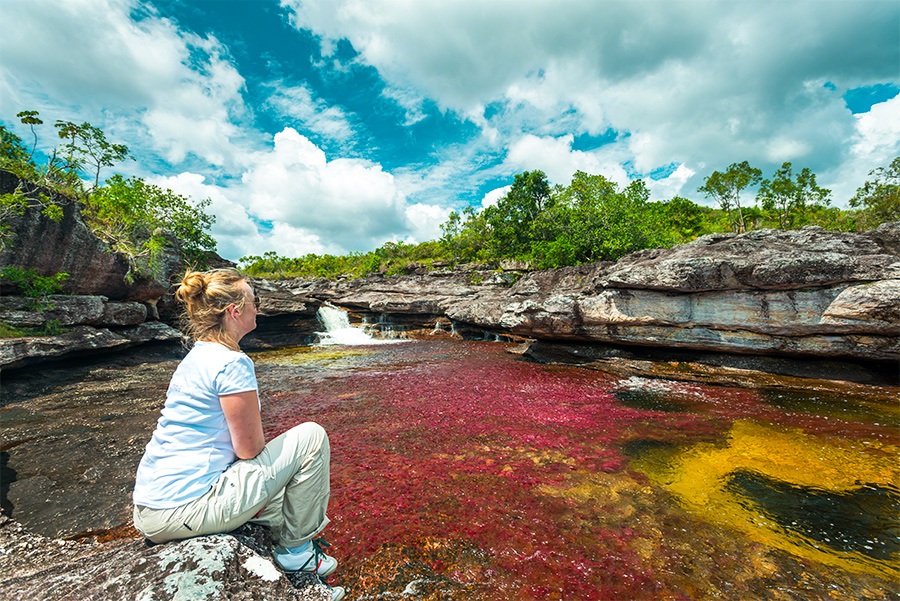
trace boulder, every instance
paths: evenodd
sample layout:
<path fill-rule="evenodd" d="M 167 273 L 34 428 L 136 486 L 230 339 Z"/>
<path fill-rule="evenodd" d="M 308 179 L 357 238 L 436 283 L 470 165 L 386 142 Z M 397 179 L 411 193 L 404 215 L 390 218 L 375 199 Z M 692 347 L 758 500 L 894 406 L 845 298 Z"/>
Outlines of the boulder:
<path fill-rule="evenodd" d="M 593 284 L 594 291 L 604 288 L 644 288 L 685 292 L 745 289 L 795 289 L 849 282 L 877 280 L 895 276 L 898 259 L 896 249 L 900 244 L 900 223 L 881 225 L 877 230 L 860 234 L 830 231 L 810 225 L 799 230 L 757 230 L 742 234 L 712 234 L 673 248 L 642 251 L 628 255 L 598 277 Z"/>
<path fill-rule="evenodd" d="M 0 597 L 11 601 L 41 599 L 89 600 L 102 599 L 189 599 L 195 601 L 227 599 L 253 601 L 264 599 L 278 599 L 302 601 L 324 601 L 330 599 L 330 591 L 312 574 L 284 574 L 271 560 L 272 540 L 265 528 L 248 525 L 228 534 L 201 537 L 149 547 L 139 538 L 133 536 L 105 543 L 53 539 L 30 533 L 8 517 L 0 517 L 0 571 L 5 575 L 0 585 Z"/>
<path fill-rule="evenodd" d="M 53 320 L 62 326 L 83 325 L 106 326 L 130 326 L 143 323 L 148 315 L 148 309 L 144 304 L 135 302 L 110 302 L 106 297 L 90 295 L 52 295 L 39 303 L 33 299 L 19 296 L 0 296 L 0 320 L 14 326 L 41 326 Z"/>
<path fill-rule="evenodd" d="M 105 328 L 97 328 L 84 325 L 76 326 L 66 333 L 55 336 L 33 336 L 21 338 L 0 339 L 0 369 L 16 368 L 50 359 L 56 359 L 76 353 L 83 355 L 125 348 L 152 341 L 179 340 L 182 336 L 179 331 L 163 323 L 151 322 L 116 331 Z"/>
<path fill-rule="evenodd" d="M 101 295 L 112 299 L 141 301 L 162 296 L 168 285 L 163 276 L 160 280 L 139 276 L 130 282 L 125 279 L 130 270 L 127 256 L 111 251 L 109 245 L 97 238 L 82 220 L 79 202 L 62 198 L 54 193 L 25 184 L 6 171 L 0 170 L 0 193 L 10 193 L 22 184 L 27 196 L 50 194 L 61 204 L 63 216 L 60 221 L 51 220 L 42 214 L 39 207 L 28 208 L 23 215 L 11 217 L 10 222 L 14 235 L 8 247 L 0 250 L 0 267 L 15 266 L 24 269 L 33 269 L 40 275 L 50 276 L 60 272 L 69 273 L 69 278 L 63 283 L 63 293 L 83 295 Z"/>

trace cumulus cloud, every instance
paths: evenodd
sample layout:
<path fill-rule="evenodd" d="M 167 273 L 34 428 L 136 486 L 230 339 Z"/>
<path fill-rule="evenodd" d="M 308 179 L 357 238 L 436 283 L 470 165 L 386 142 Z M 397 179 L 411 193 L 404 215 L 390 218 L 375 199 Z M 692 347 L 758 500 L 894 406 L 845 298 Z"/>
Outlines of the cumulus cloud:
<path fill-rule="evenodd" d="M 879 167 L 887 167 L 895 157 L 900 156 L 900 99 L 900 95 L 888 101 L 873 105 L 869 112 L 855 115 L 855 131 L 851 138 L 852 143 L 845 159 L 834 169 L 822 173 L 818 179 L 821 185 L 832 190 L 835 205 L 846 207 L 847 201 L 855 195 L 857 188 L 870 179 L 869 173 Z"/>
<path fill-rule="evenodd" d="M 592 174 L 602 174 L 610 180 L 626 186 L 629 180 L 627 174 L 616 158 L 610 154 L 616 150 L 607 146 L 592 152 L 572 150 L 573 136 L 569 134 L 558 138 L 550 137 L 539 137 L 529 134 L 520 138 L 511 144 L 503 166 L 515 172 L 538 169 L 543 170 L 551 184 L 568 185 L 576 170 Z"/>
<path fill-rule="evenodd" d="M 511 190 L 511 186 L 506 186 L 489 191 L 482 199 L 480 205 L 481 209 L 498 204 L 501 199 Z"/>
<path fill-rule="evenodd" d="M 444 207 L 419 203 L 415 203 L 406 207 L 405 213 L 410 226 L 410 232 L 406 239 L 408 243 L 417 243 L 439 239 L 442 233 L 440 225 L 446 222 L 452 209 Z"/>
<path fill-rule="evenodd" d="M 177 175 L 150 178 L 148 181 L 163 188 L 169 189 L 192 200 L 195 204 L 205 199 L 210 199 L 210 204 L 205 210 L 210 214 L 215 216 L 215 221 L 210 232 L 217 241 L 217 250 L 221 256 L 234 260 L 246 255 L 260 253 L 259 249 L 263 239 L 250 215 L 241 204 L 232 199 L 232 191 L 222 187 L 207 183 L 205 175 L 189 172 L 184 172 Z"/>
<path fill-rule="evenodd" d="M 360 159 L 342 159 L 328 160 L 324 152 L 309 140 L 290 127 L 275 135 L 273 152 L 259 154 L 254 165 L 242 175 L 242 183 L 250 212 L 263 220 L 289 224 L 307 231 L 317 232 L 326 248 L 349 250 L 371 250 L 386 241 L 424 227 L 423 209 L 413 210 L 417 222 L 410 222 L 406 195 L 397 185 L 393 175 L 384 171 L 380 165 Z"/>
<path fill-rule="evenodd" d="M 896 25 L 900 8 L 889 2 L 821 3 L 810 1 L 758 4 L 685 0 L 662 3 L 627 3 L 567 2 L 564 11 L 551 2 L 420 2 L 404 4 L 402 11 L 392 1 L 281 0 L 292 11 L 294 23 L 332 42 L 347 39 L 360 54 L 359 60 L 375 67 L 390 85 L 401 90 L 416 89 L 443 108 L 465 115 L 485 131 L 485 138 L 507 146 L 506 167 L 542 168 L 555 179 L 565 177 L 573 168 L 610 169 L 604 157 L 565 148 L 565 135 L 598 134 L 610 129 L 623 133 L 606 153 L 619 156 L 641 174 L 674 162 L 686 166 L 676 179 L 668 178 L 671 192 L 679 182 L 686 188 L 677 192 L 696 197 L 703 175 L 745 159 L 769 172 L 786 160 L 823 172 L 836 169 L 846 157 L 846 141 L 860 126 L 844 105 L 839 90 L 895 79 L 900 50 Z M 613 168 L 603 175 L 619 181 L 623 173 Z M 897 154 L 900 141 L 887 144 Z"/>
<path fill-rule="evenodd" d="M 215 39 L 179 30 L 175 24 L 133 0 L 74 0 L 60 3 L 52 0 L 9 0 L 4 2 L 2 34 L 0 38 L 0 80 L 4 93 L 15 90 L 4 110 L 12 112 L 36 108 L 61 119 L 86 120 L 104 127 L 111 112 L 120 116 L 109 120 L 115 129 L 110 133 L 137 145 L 145 143 L 171 163 L 179 163 L 192 154 L 216 166 L 231 160 L 229 149 L 240 133 L 233 123 L 246 113 L 241 94 L 245 80 L 232 65 L 223 46 Z"/>

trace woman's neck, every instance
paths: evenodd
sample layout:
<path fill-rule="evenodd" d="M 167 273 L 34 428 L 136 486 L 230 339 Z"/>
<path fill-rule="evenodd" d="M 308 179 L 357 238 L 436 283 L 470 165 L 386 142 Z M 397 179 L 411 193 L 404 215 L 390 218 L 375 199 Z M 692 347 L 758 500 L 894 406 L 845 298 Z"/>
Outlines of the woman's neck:
<path fill-rule="evenodd" d="M 233 351 L 240 351 L 239 343 L 232 338 L 228 336 L 223 336 L 220 338 L 204 337 L 197 340 L 199 342 L 215 343 L 225 347 Z"/>

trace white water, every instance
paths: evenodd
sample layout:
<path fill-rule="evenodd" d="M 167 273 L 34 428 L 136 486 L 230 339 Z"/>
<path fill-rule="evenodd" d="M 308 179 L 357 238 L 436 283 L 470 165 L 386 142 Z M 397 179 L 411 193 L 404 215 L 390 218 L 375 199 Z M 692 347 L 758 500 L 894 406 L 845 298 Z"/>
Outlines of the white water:
<path fill-rule="evenodd" d="M 402 341 L 397 339 L 386 340 L 374 338 L 367 333 L 363 329 L 351 326 L 347 312 L 331 305 L 324 304 L 317 310 L 317 318 L 324 328 L 325 332 L 317 332 L 320 345 L 368 345 L 393 343 Z"/>

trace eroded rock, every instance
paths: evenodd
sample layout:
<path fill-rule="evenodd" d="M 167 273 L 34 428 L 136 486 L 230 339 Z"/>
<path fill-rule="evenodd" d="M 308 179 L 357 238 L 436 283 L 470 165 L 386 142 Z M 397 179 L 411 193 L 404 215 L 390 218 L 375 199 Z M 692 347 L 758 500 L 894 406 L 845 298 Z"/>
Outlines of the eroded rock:
<path fill-rule="evenodd" d="M 131 537 L 106 543 L 80 542 L 49 538 L 30 533 L 10 518 L 0 517 L 0 569 L 4 576 L 0 586 L 0 597 L 10 600 L 58 599 L 63 600 L 130 599 L 153 600 L 188 599 L 196 601 L 283 599 L 301 601 L 324 601 L 331 598 L 327 588 L 313 575 L 287 575 L 277 568 L 271 559 L 272 542 L 265 528 L 247 525 L 229 534 L 207 536 L 148 547 L 141 539 Z"/>

